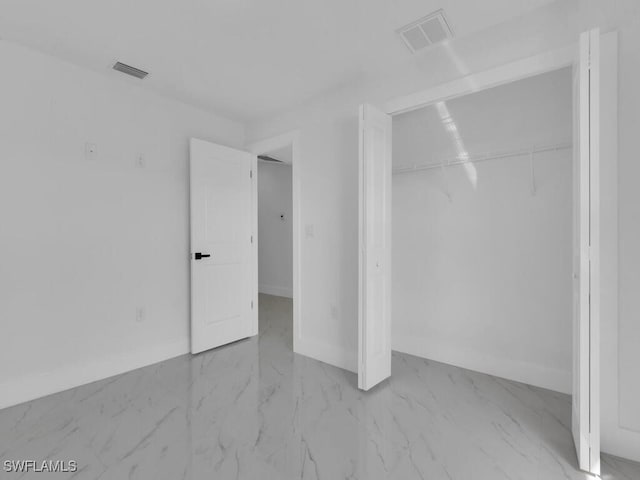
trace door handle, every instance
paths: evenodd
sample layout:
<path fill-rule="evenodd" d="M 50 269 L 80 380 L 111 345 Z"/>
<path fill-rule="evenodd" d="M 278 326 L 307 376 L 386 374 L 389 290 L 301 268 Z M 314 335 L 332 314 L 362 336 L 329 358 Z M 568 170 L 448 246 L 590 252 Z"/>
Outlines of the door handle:
<path fill-rule="evenodd" d="M 207 258 L 211 256 L 210 254 L 203 254 L 199 252 L 196 252 L 194 256 L 195 256 L 195 260 L 199 260 L 203 258 Z"/>

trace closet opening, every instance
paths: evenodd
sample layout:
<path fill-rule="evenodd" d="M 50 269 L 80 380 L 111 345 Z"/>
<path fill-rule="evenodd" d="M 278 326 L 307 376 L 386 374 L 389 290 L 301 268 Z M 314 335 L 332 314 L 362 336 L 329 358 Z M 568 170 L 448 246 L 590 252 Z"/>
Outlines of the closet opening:
<path fill-rule="evenodd" d="M 393 116 L 392 165 L 392 349 L 398 351 L 569 394 L 572 388 L 573 230 L 573 68 L 566 67 L 446 100 Z"/>
<path fill-rule="evenodd" d="M 367 103 L 359 106 L 359 192 L 358 387 L 366 392 L 392 376 L 392 350 L 487 374 L 497 390 L 505 390 L 505 379 L 524 383 L 531 396 L 547 395 L 550 404 L 561 398 L 572 418 L 562 426 L 572 432 L 579 468 L 596 475 L 600 473 L 601 318 L 615 320 L 617 313 L 617 194 L 616 53 L 617 37 L 614 31 L 603 36 L 597 28 L 582 33 L 576 45 L 510 63 L 388 101 L 382 108 Z M 472 395 L 478 397 L 478 385 L 458 369 Z M 530 385 L 553 390 L 544 394 Z"/>

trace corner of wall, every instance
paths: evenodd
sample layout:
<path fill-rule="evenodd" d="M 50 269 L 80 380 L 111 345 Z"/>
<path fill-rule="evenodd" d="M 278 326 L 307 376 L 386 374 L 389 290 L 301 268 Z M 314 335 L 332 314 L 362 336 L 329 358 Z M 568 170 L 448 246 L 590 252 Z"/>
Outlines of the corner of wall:
<path fill-rule="evenodd" d="M 356 352 L 344 349 L 335 345 L 299 338 L 294 345 L 294 353 L 306 356 L 322 362 L 357 374 L 357 356 Z"/>
<path fill-rule="evenodd" d="M 417 337 L 400 337 L 393 335 L 393 350 L 482 373 L 507 379 L 571 395 L 572 387 L 572 375 L 570 371 L 565 371 L 544 367 L 540 365 L 493 357 L 477 352 L 467 350 Z"/>

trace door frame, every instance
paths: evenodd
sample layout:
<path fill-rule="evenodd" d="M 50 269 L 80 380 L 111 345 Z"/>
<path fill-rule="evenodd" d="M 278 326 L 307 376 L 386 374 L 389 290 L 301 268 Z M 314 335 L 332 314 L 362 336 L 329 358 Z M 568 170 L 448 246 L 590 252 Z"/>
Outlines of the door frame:
<path fill-rule="evenodd" d="M 391 99 L 384 104 L 382 110 L 392 116 L 408 112 L 434 104 L 441 101 L 445 101 L 545 73 L 557 70 L 574 65 L 579 60 L 578 53 L 578 43 L 566 47 L 516 61 L 478 73 L 468 75 L 421 91 Z"/>
<path fill-rule="evenodd" d="M 281 148 L 291 146 L 292 150 L 292 159 L 291 163 L 292 173 L 292 224 L 293 246 L 293 270 L 292 274 L 293 292 L 293 351 L 298 352 L 302 332 L 300 323 L 301 313 L 301 298 L 300 249 L 302 235 L 300 225 L 300 169 L 299 165 L 300 151 L 300 130 L 295 130 L 249 143 L 245 148 L 256 156 Z M 254 194 L 254 222 L 256 243 L 255 241 L 256 264 L 257 266 L 257 248 L 258 236 L 257 223 L 258 219 L 257 204 L 257 181 L 253 184 Z M 254 335 L 258 333 L 259 324 L 258 319 L 259 307 L 255 309 L 254 328 Z M 256 290 L 254 302 L 258 306 L 258 294 Z"/>
<path fill-rule="evenodd" d="M 515 61 L 487 70 L 469 75 L 420 91 L 391 99 L 382 105 L 382 110 L 392 116 L 408 112 L 434 104 L 441 101 L 445 101 L 538 75 L 577 65 L 580 59 L 579 41 L 565 47 Z M 596 269 L 596 284 L 601 285 L 604 279 L 607 296 L 607 307 L 602 307 L 600 297 L 596 301 L 598 311 L 591 313 L 596 319 L 597 324 L 594 330 L 596 338 L 591 338 L 591 345 L 599 346 L 602 340 L 600 324 L 601 310 L 608 315 L 617 314 L 618 283 L 617 278 L 618 271 L 617 262 L 612 261 L 606 274 Z M 607 125 L 606 155 L 611 156 L 613 165 L 606 167 L 616 173 L 617 169 L 617 126 Z M 608 179 L 608 191 L 613 198 L 600 205 L 597 215 L 598 219 L 603 214 L 617 218 L 617 185 L 612 184 L 613 179 Z M 617 230 L 607 232 L 607 247 L 601 252 L 592 252 L 590 258 L 604 256 L 608 259 L 617 259 L 617 241 L 618 235 Z M 600 413 L 601 407 L 599 390 L 592 401 L 591 421 L 597 420 L 598 424 L 595 429 L 596 443 L 600 449 Z M 607 82 L 608 91 L 602 92 L 601 97 L 611 99 L 617 97 L 617 86 Z M 601 222 L 597 221 L 591 229 L 599 239 L 602 231 Z M 617 41 L 616 32 L 601 35 L 609 41 Z M 598 169 L 596 179 L 591 181 L 591 185 L 600 185 L 601 173 Z M 609 113 L 617 110 L 608 108 Z M 596 378 L 596 388 L 600 381 Z M 591 206 L 595 205 L 592 197 Z M 595 294 L 600 295 L 599 289 Z"/>

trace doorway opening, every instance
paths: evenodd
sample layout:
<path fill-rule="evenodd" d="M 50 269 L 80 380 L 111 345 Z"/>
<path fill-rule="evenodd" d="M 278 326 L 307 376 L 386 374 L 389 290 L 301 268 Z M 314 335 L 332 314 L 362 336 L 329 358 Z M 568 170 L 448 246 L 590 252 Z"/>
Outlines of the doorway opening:
<path fill-rule="evenodd" d="M 299 271 L 299 186 L 297 165 L 298 139 L 297 131 L 252 143 L 248 148 L 257 158 L 257 205 L 254 212 L 257 218 L 258 294 L 258 313 L 254 332 L 260 335 L 260 341 L 271 341 L 284 342 L 287 351 L 296 351 L 296 340 L 299 329 L 300 294 Z"/>
<path fill-rule="evenodd" d="M 282 298 L 289 302 L 290 334 L 289 350 L 297 351 L 300 311 L 299 236 L 299 178 L 296 159 L 298 148 L 298 132 L 291 132 L 277 137 L 257 142 L 241 150 L 194 138 L 190 140 L 191 320 L 191 353 L 195 354 L 259 334 L 260 330 L 259 284 L 264 294 Z M 258 245 L 260 241 L 258 187 L 260 170 L 263 170 L 261 219 L 263 232 L 262 258 L 258 258 Z M 259 262 L 261 263 L 262 276 L 259 282 Z M 257 156 L 263 157 L 258 166 Z"/>
<path fill-rule="evenodd" d="M 273 151 L 268 151 L 258 154 L 257 170 L 258 210 L 258 252 L 259 336 L 268 335 L 281 342 L 285 342 L 285 348 L 290 351 L 293 347 L 293 230 L 292 163 L 293 149 L 292 145 L 286 145 Z"/>

